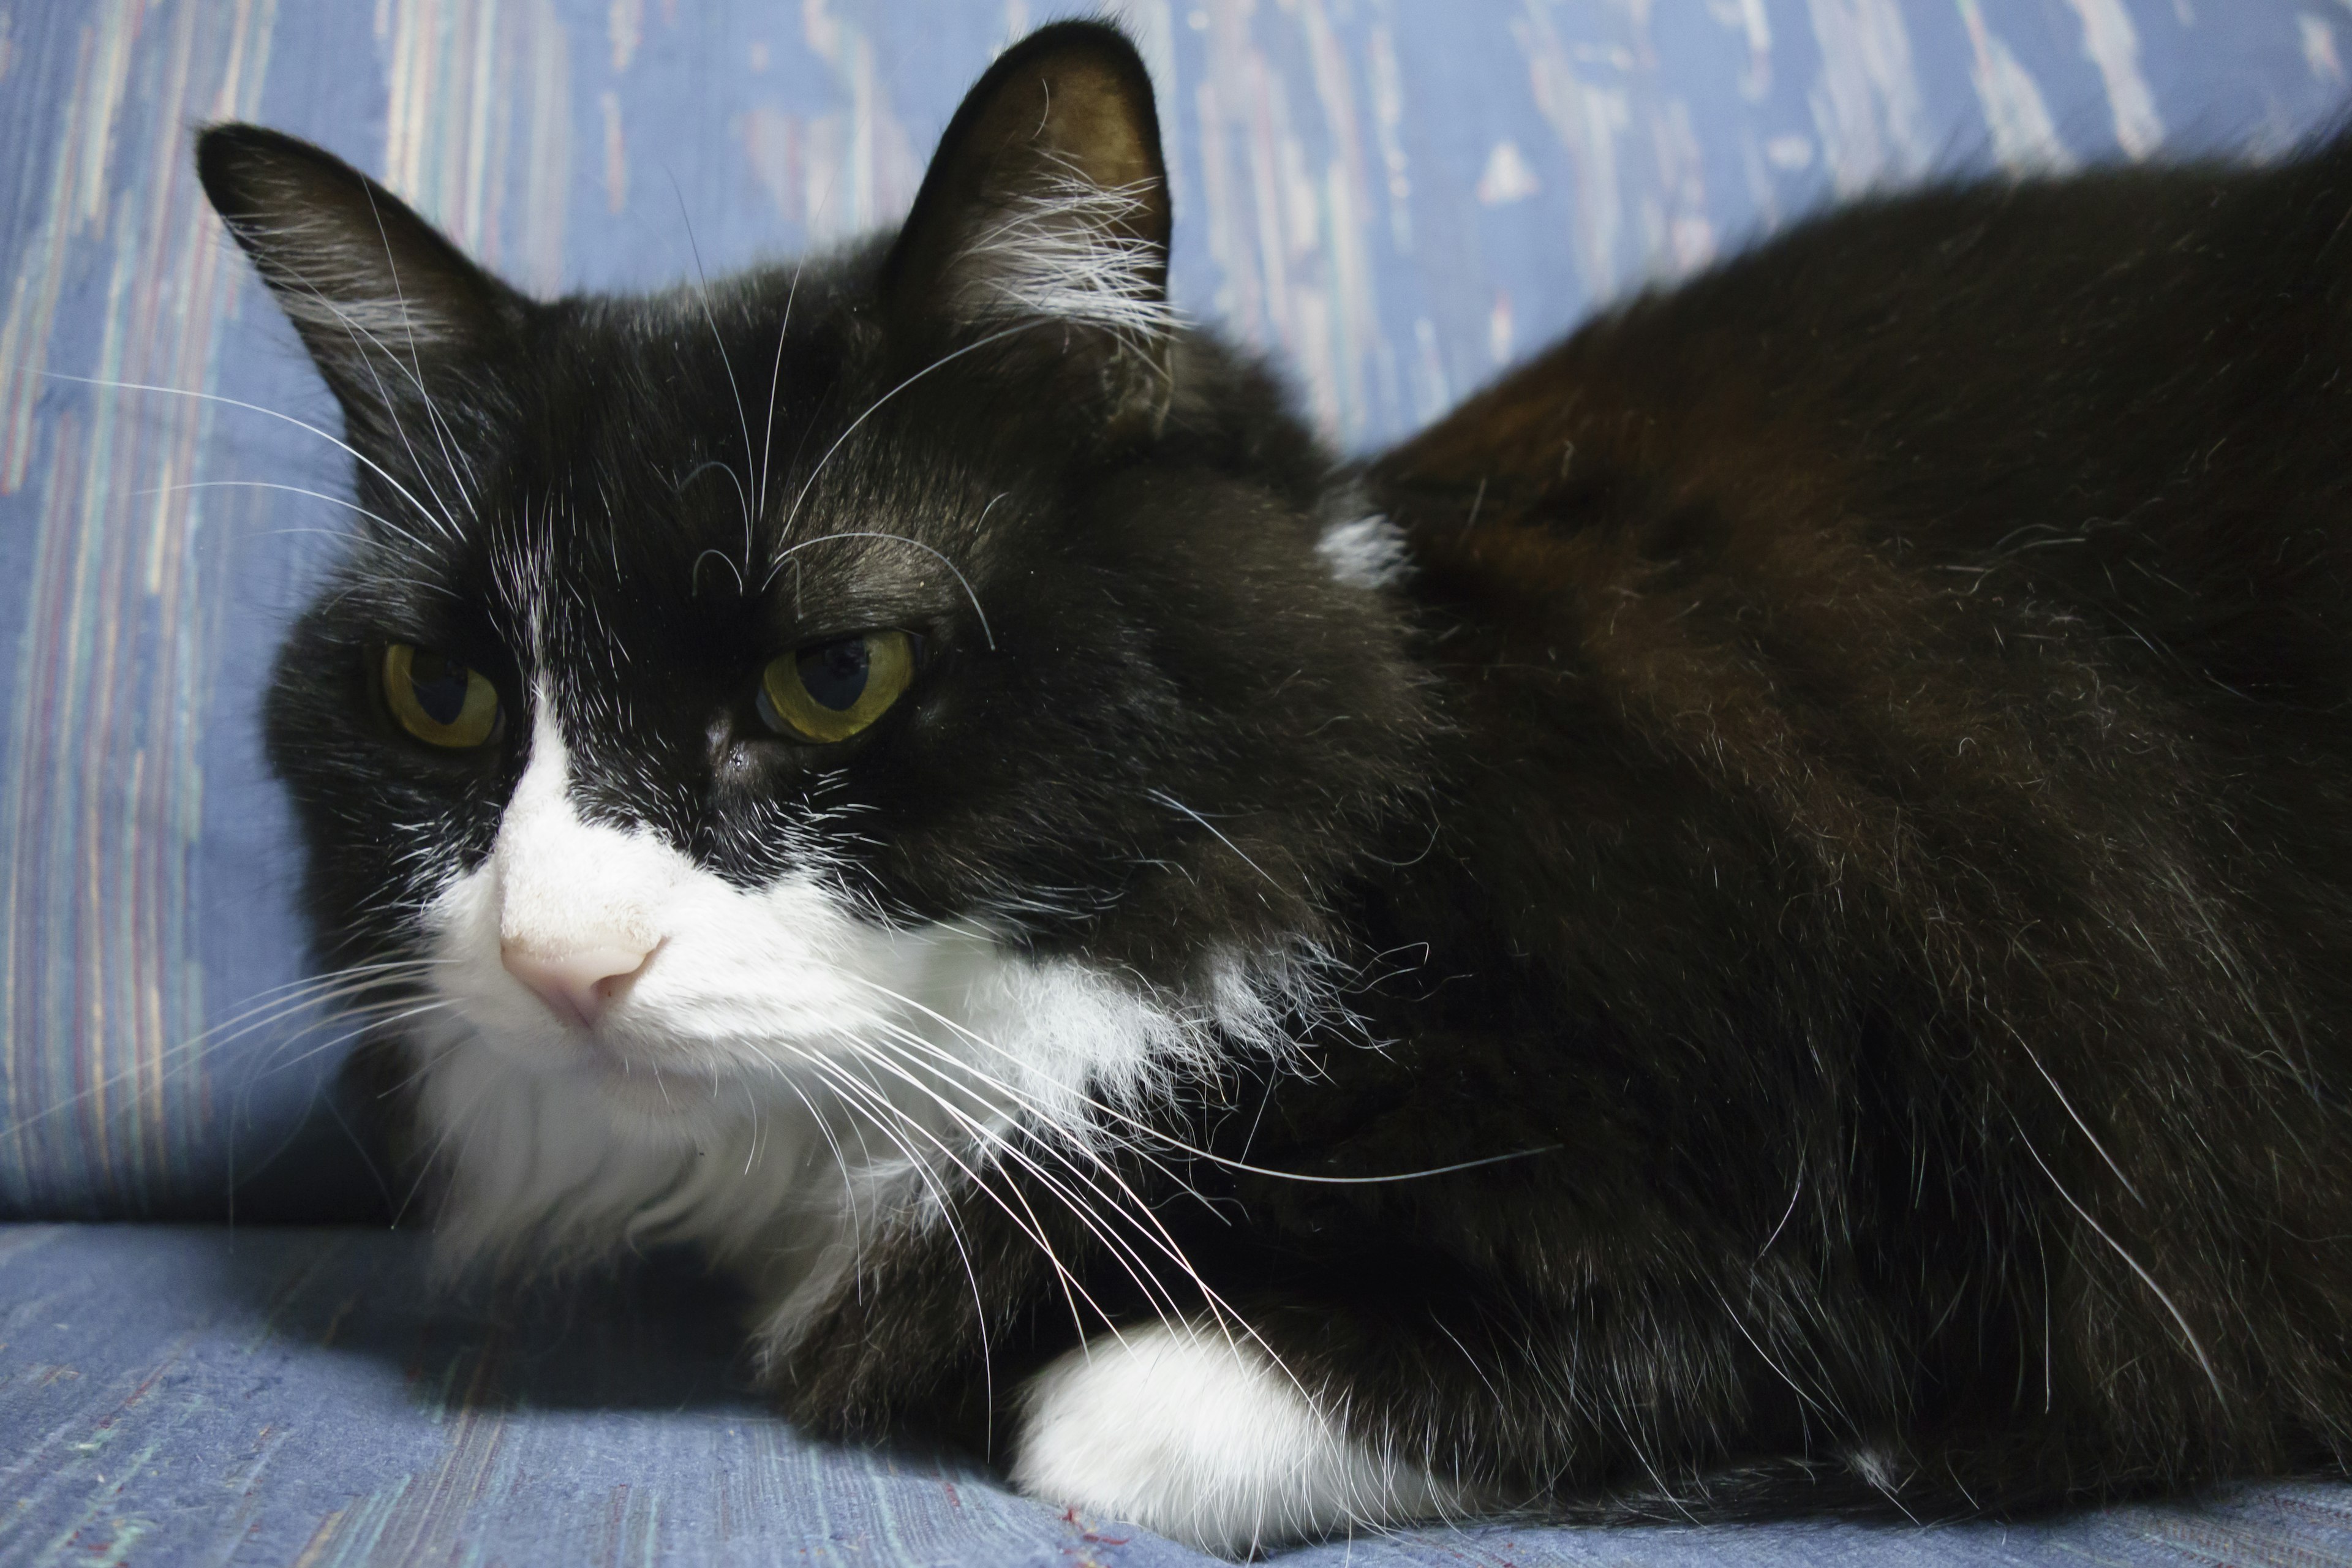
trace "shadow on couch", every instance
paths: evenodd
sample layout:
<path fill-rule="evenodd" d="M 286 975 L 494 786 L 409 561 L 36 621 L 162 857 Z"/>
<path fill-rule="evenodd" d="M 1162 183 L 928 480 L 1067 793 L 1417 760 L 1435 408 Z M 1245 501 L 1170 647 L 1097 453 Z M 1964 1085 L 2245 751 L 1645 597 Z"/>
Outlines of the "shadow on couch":
<path fill-rule="evenodd" d="M 765 1402 L 752 1384 L 742 1328 L 749 1303 L 739 1289 L 683 1253 L 664 1253 L 559 1281 L 446 1283 L 433 1273 L 429 1236 L 414 1228 L 241 1226 L 234 1229 L 183 1231 L 191 1268 L 182 1280 L 188 1290 L 215 1292 L 224 1316 L 243 1316 L 254 1342 L 278 1341 L 370 1358 L 396 1369 L 416 1400 L 437 1408 L 761 1410 Z"/>

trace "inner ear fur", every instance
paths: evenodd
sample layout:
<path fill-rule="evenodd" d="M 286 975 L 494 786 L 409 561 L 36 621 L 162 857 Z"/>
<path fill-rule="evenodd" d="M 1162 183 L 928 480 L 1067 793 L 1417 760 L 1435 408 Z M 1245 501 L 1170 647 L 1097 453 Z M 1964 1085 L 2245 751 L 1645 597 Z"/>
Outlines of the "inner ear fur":
<path fill-rule="evenodd" d="M 528 301 L 469 260 L 437 230 L 383 186 L 321 148 L 283 133 L 247 124 L 222 124 L 205 129 L 195 142 L 198 174 L 207 195 L 300 335 L 315 362 L 352 417 L 374 420 L 392 404 L 419 395 L 415 381 L 453 364 L 473 365 L 511 345 Z"/>
<path fill-rule="evenodd" d="M 1118 339 L 1129 357 L 1160 358 L 1170 325 L 1166 283 L 1171 216 L 1154 98 L 1144 63 L 1126 37 L 1109 26 L 1066 22 L 1041 29 L 1003 55 L 971 90 L 946 131 L 887 266 L 885 289 L 893 314 L 903 320 L 981 323 L 1032 318 Z"/>

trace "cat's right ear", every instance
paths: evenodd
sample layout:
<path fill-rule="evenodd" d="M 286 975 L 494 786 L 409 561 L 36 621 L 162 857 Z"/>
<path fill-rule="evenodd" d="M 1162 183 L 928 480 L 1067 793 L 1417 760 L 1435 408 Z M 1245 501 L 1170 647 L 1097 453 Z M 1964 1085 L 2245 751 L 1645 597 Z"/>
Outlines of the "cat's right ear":
<path fill-rule="evenodd" d="M 528 304 L 524 298 L 475 265 L 433 226 L 378 184 L 320 147 L 276 132 L 247 124 L 221 124 L 204 130 L 195 142 L 198 174 L 209 199 L 271 290 L 352 419 L 371 426 L 402 419 L 402 406 L 421 399 L 443 403 L 480 384 L 480 372 L 513 349 Z"/>
<path fill-rule="evenodd" d="M 1171 207 L 1152 86 L 1138 51 L 1117 28 L 1086 21 L 1045 26 L 1004 52 L 971 89 L 944 133 L 886 267 L 884 289 L 895 319 L 914 323 L 1041 328 L 1035 342 L 1058 345 L 1070 366 L 1098 374 L 1121 414 L 1148 412 L 1164 397 L 1172 319 L 1166 296 Z"/>

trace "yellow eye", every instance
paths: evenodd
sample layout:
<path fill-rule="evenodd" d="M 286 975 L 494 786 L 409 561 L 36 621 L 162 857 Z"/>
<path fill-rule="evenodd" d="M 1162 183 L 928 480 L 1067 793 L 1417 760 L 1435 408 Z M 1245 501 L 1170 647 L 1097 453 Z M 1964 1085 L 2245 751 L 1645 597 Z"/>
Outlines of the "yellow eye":
<path fill-rule="evenodd" d="M 915 667 L 915 644 L 908 633 L 880 629 L 803 646 L 772 661 L 763 671 L 756 701 L 762 720 L 777 732 L 810 742 L 833 743 L 865 730 L 887 710 L 911 682 Z"/>
<path fill-rule="evenodd" d="M 496 689 L 487 678 L 453 658 L 407 644 L 394 643 L 384 648 L 381 672 L 384 698 L 393 714 L 409 734 L 430 744 L 450 750 L 478 747 L 494 738 L 499 727 L 500 709 Z"/>

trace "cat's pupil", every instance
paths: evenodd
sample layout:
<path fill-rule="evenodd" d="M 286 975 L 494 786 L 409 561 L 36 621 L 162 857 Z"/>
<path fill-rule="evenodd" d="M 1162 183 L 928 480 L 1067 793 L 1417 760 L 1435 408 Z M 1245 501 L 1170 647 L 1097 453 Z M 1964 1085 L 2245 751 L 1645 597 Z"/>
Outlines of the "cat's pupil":
<path fill-rule="evenodd" d="M 866 637 L 856 637 L 819 645 L 802 650 L 797 657 L 797 670 L 804 690 L 819 705 L 835 711 L 846 711 L 856 704 L 867 685 L 869 655 Z"/>
<path fill-rule="evenodd" d="M 469 671 L 463 664 L 444 656 L 420 649 L 412 656 L 410 685 L 417 705 L 434 723 L 453 726 L 464 711 L 469 685 Z"/>

